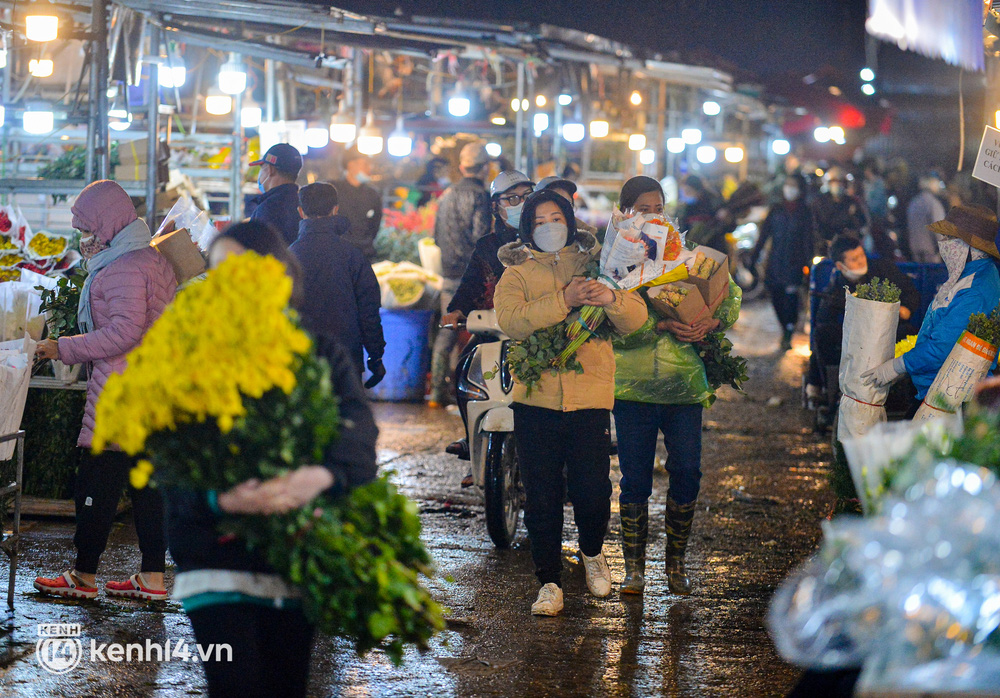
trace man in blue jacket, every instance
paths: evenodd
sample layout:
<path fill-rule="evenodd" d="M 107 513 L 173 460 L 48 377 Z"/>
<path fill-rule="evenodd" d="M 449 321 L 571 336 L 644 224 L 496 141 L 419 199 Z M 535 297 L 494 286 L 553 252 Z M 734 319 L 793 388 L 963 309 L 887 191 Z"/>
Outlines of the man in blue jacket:
<path fill-rule="evenodd" d="M 923 322 L 914 348 L 901 356 L 887 361 L 862 375 L 866 382 L 880 386 L 890 383 L 905 373 L 909 374 L 917 390 L 917 402 L 911 411 L 915 412 L 950 352 L 966 328 L 971 314 L 991 312 L 1000 302 L 1000 277 L 994 260 L 1000 260 L 1000 253 L 994 241 L 998 223 L 996 215 L 986 206 L 954 206 L 944 219 L 926 227 L 935 235 L 941 256 L 948 270 L 949 276 L 936 295 Z"/>
<path fill-rule="evenodd" d="M 332 184 L 318 182 L 304 187 L 298 192 L 301 219 L 297 240 L 289 248 L 302 267 L 305 299 L 300 309 L 303 325 L 314 334 L 334 338 L 346 349 L 361 373 L 364 367 L 362 348 L 368 353 L 367 365 L 372 375 L 365 384 L 366 389 L 373 387 L 385 377 L 385 369 L 382 362 L 385 345 L 380 316 L 380 289 L 373 271 L 361 251 L 343 239 L 351 224 L 343 217 L 338 215 L 338 192 Z"/>
<path fill-rule="evenodd" d="M 295 182 L 302 165 L 301 155 L 295 147 L 285 143 L 280 143 L 271 147 L 260 160 L 248 163 L 252 166 L 260 166 L 258 177 L 258 185 L 262 193 L 256 200 L 256 206 L 250 215 L 250 220 L 267 224 L 279 232 L 289 246 L 295 241 L 299 231 L 298 194 L 298 187 Z"/>

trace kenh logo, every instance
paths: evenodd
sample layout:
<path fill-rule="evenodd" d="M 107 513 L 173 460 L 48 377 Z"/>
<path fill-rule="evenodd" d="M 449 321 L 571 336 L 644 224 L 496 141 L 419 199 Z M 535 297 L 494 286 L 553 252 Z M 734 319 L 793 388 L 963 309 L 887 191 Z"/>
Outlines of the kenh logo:
<path fill-rule="evenodd" d="M 68 673 L 78 666 L 82 658 L 83 651 L 80 639 L 81 629 L 79 623 L 51 623 L 37 625 L 38 640 L 36 644 L 36 657 L 41 666 L 48 672 L 59 675 Z"/>

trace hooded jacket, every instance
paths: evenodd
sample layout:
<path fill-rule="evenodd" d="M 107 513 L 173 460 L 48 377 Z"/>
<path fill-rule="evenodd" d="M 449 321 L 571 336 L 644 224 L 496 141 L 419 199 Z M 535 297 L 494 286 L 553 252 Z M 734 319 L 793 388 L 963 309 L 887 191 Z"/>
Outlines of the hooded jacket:
<path fill-rule="evenodd" d="M 472 257 L 477 241 L 488 233 L 490 228 L 490 204 L 489 195 L 481 179 L 470 177 L 466 177 L 447 189 L 438 201 L 438 209 L 435 217 L 434 238 L 437 245 L 441 248 L 442 260 L 442 275 L 447 279 L 456 280 L 461 278 Z"/>
<path fill-rule="evenodd" d="M 499 325 L 508 336 L 515 340 L 524 340 L 537 330 L 552 326 L 564 320 L 573 310 L 566 305 L 564 288 L 576 276 L 584 276 L 588 264 L 599 256 L 600 247 L 593 235 L 577 232 L 573 243 L 554 253 L 540 252 L 518 242 L 508 244 L 499 249 L 498 258 L 507 268 L 496 287 L 494 301 Z M 610 340 L 593 338 L 581 346 L 576 355 L 584 372 L 545 373 L 528 397 L 526 386 L 515 380 L 513 395 L 514 402 L 560 411 L 573 411 L 585 409 L 612 409 L 614 402 L 615 361 Z M 614 290 L 614 303 L 606 307 L 607 317 L 618 333 L 628 334 L 638 329 L 647 319 L 646 304 L 636 293 Z"/>
<path fill-rule="evenodd" d="M 344 239 L 351 223 L 343 216 L 333 216 L 300 220 L 298 238 L 289 248 L 302 267 L 305 298 L 300 309 L 303 325 L 314 334 L 332 337 L 342 344 L 361 372 L 364 368 L 362 347 L 372 359 L 382 359 L 385 343 L 380 314 L 380 293 L 378 281 L 361 251 Z"/>

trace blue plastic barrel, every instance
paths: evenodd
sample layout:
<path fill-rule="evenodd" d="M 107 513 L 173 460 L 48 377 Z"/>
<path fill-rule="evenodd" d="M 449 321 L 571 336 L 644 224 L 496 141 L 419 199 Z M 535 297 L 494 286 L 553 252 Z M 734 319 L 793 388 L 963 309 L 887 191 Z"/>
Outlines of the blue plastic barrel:
<path fill-rule="evenodd" d="M 397 402 L 423 400 L 430 357 L 429 346 L 430 325 L 434 312 L 430 310 L 412 310 L 398 309 L 392 310 L 381 308 L 380 313 L 386 344 L 383 362 L 386 369 L 386 376 L 380 383 L 368 392 L 370 399 Z M 366 369 L 363 380 L 367 380 L 370 374 Z"/>

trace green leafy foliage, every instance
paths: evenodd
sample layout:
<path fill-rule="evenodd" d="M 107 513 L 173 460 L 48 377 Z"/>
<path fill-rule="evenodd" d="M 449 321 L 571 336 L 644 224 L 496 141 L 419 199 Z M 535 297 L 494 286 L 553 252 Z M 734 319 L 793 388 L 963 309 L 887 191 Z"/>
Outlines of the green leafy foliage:
<path fill-rule="evenodd" d="M 57 158 L 38 170 L 38 177 L 45 179 L 70 180 L 84 180 L 86 169 L 87 146 L 70 146 Z M 112 169 L 120 164 L 117 141 L 112 141 L 110 145 L 110 164 Z M 68 200 L 65 194 L 53 194 L 53 204 Z"/>
<path fill-rule="evenodd" d="M 382 647 L 396 665 L 402 662 L 404 644 L 413 643 L 422 649 L 444 624 L 441 608 L 419 582 L 419 574 L 431 574 L 431 559 L 419 537 L 421 526 L 416 506 L 383 477 L 333 501 L 324 495 L 305 508 L 273 517 L 236 516 L 224 518 L 222 528 L 243 538 L 251 549 L 258 550 L 285 579 L 303 589 L 305 612 L 322 632 L 350 637 L 359 653 Z M 252 478 L 271 478 L 307 463 L 323 463 L 326 449 L 337 437 L 338 407 L 326 362 L 307 355 L 296 370 L 296 386 L 290 395 L 276 388 L 257 399 L 243 398 L 248 414 L 237 420 L 229 433 L 223 434 L 214 420 L 180 424 L 175 431 L 160 431 L 149 438 L 146 446 L 157 484 L 200 490 L 224 490 Z"/>
<path fill-rule="evenodd" d="M 34 287 L 40 291 L 42 300 L 40 310 L 47 315 L 47 325 L 50 338 L 56 339 L 60 337 L 74 335 L 79 333 L 78 320 L 78 306 L 83 285 L 86 278 L 86 272 L 78 267 L 71 275 L 59 278 L 56 289 L 52 290 L 41 286 Z"/>
<path fill-rule="evenodd" d="M 994 346 L 1000 346 L 1000 305 L 991 311 L 988 315 L 984 313 L 976 313 L 971 315 L 967 327 L 968 332 L 978 338 Z"/>
<path fill-rule="evenodd" d="M 742 356 L 732 354 L 733 345 L 723 331 L 708 333 L 703 340 L 697 343 L 696 348 L 704 364 L 709 385 L 713 391 L 723 385 L 729 385 L 735 389 L 742 392 L 742 385 L 749 379 L 747 369 L 747 360 Z"/>
<path fill-rule="evenodd" d="M 553 375 L 565 372 L 583 373 L 583 368 L 574 354 L 564 363 L 559 362 L 560 356 L 571 340 L 567 335 L 568 319 L 555 325 L 537 330 L 524 340 L 512 342 L 508 349 L 506 357 L 507 364 L 515 378 L 525 386 L 529 396 L 545 373 L 549 372 Z"/>
<path fill-rule="evenodd" d="M 900 301 L 900 288 L 887 279 L 881 279 L 878 277 L 874 277 L 869 284 L 859 284 L 854 293 L 855 297 L 860 299 L 886 303 L 895 303 Z"/>

